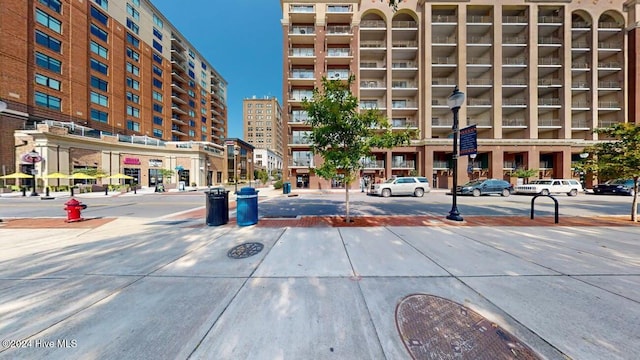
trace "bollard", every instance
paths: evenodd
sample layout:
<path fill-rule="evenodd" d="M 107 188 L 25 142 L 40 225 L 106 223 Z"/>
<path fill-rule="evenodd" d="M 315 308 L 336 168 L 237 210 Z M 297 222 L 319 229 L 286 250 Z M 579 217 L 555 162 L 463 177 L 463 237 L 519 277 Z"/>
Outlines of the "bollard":
<path fill-rule="evenodd" d="M 49 187 L 46 187 L 45 190 L 45 196 L 48 197 L 50 196 L 50 191 Z"/>
<path fill-rule="evenodd" d="M 530 218 L 534 220 L 534 203 L 537 197 L 547 197 L 551 198 L 554 202 L 554 210 L 555 212 L 554 221 L 557 225 L 559 222 L 559 204 L 557 200 L 554 196 L 550 195 L 546 195 L 538 194 L 533 197 L 531 201 L 531 205 Z"/>
<path fill-rule="evenodd" d="M 26 195 L 26 187 L 22 187 L 22 196 L 25 197 Z"/>
<path fill-rule="evenodd" d="M 108 195 L 108 185 L 105 185 L 105 195 Z"/>
<path fill-rule="evenodd" d="M 72 185 L 70 188 L 70 195 L 73 196 L 74 196 L 74 188 Z"/>

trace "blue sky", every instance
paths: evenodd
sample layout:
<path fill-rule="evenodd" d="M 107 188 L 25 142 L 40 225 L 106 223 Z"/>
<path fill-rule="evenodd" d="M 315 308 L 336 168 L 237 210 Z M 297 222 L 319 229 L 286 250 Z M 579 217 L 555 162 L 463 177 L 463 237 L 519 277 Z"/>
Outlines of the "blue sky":
<path fill-rule="evenodd" d="M 267 95 L 277 97 L 282 105 L 282 41 L 281 10 L 279 1 L 275 0 L 150 0 L 154 5 L 207 60 L 222 76 L 228 83 L 228 137 L 243 138 L 242 117 L 242 100 L 254 96 L 261 97 Z"/>

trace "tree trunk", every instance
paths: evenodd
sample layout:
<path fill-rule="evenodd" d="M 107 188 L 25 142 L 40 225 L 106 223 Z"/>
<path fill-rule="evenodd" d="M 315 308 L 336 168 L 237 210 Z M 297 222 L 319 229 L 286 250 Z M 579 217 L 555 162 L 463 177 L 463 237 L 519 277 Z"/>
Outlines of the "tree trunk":
<path fill-rule="evenodd" d="M 349 184 L 345 183 L 345 191 L 346 209 L 346 221 L 347 223 L 351 222 L 350 217 L 349 195 Z"/>

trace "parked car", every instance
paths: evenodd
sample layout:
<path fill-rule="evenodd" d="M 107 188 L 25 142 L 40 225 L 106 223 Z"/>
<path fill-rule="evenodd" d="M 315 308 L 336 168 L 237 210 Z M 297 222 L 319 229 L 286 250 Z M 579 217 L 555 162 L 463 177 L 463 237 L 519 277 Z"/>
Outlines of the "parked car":
<path fill-rule="evenodd" d="M 423 195 L 431 190 L 429 183 L 426 177 L 396 177 L 388 180 L 380 184 L 374 184 L 372 193 L 384 197 L 388 197 L 392 195 L 412 195 L 418 197 L 422 197 Z"/>
<path fill-rule="evenodd" d="M 594 194 L 613 194 L 630 195 L 630 196 L 634 195 L 634 179 L 616 179 L 614 180 L 605 182 L 605 183 L 595 185 L 593 188 Z"/>
<path fill-rule="evenodd" d="M 457 194 L 464 195 L 471 195 L 476 196 L 494 194 L 499 194 L 505 197 L 509 196 L 513 191 L 513 186 L 508 182 L 504 180 L 496 179 L 487 179 L 485 180 L 477 180 L 471 181 L 457 188 Z"/>
<path fill-rule="evenodd" d="M 539 179 L 523 185 L 519 185 L 515 187 L 515 192 L 519 194 L 538 194 L 545 195 L 561 193 L 565 193 L 569 196 L 576 196 L 578 193 L 583 191 L 582 185 L 576 179 Z"/>

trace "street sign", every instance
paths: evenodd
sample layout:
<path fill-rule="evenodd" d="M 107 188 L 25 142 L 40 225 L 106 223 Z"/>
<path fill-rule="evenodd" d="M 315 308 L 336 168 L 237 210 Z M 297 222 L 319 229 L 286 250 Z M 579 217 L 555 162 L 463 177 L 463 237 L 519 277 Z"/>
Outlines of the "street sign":
<path fill-rule="evenodd" d="M 31 152 L 21 155 L 21 161 L 24 163 L 30 164 L 34 164 L 42 161 L 43 159 L 41 155 L 35 152 Z"/>
<path fill-rule="evenodd" d="M 469 155 L 477 153 L 477 132 L 476 125 L 472 125 L 467 127 L 460 130 L 460 152 L 459 150 L 460 155 Z"/>

